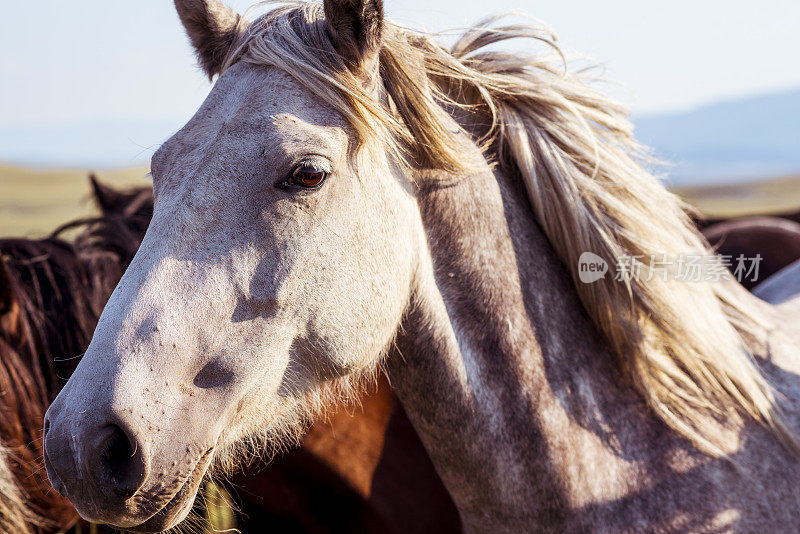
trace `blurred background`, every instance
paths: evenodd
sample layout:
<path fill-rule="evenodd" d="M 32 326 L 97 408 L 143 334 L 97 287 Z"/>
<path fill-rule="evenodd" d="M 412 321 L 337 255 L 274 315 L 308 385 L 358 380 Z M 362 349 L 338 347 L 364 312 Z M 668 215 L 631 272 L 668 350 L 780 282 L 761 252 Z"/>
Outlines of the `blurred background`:
<path fill-rule="evenodd" d="M 603 88 L 631 108 L 639 139 L 653 148 L 656 155 L 672 164 L 664 180 L 702 210 L 715 216 L 784 211 L 800 207 L 800 14 L 798 0 L 764 0 L 760 2 L 721 0 L 654 2 L 628 0 L 539 2 L 530 0 L 499 0 L 490 3 L 473 0 L 386 0 L 387 16 L 407 26 L 437 31 L 468 26 L 492 12 L 517 11 L 534 16 L 554 29 L 564 50 L 586 54 L 605 66 L 604 76 L 615 82 Z M 147 164 L 154 150 L 189 119 L 210 89 L 210 83 L 199 70 L 170 0 L 44 2 L 4 2 L 0 31 L 0 235 L 37 236 L 74 217 L 92 212 L 85 173 L 92 169 L 108 184 L 122 186 L 146 183 Z M 231 0 L 227 2 L 241 13 L 251 4 L 249 0 Z"/>

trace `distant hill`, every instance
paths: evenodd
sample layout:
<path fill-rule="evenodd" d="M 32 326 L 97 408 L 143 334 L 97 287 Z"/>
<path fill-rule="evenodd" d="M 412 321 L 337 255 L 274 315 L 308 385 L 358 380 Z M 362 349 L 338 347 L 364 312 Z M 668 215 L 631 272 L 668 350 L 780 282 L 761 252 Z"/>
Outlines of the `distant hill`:
<path fill-rule="evenodd" d="M 800 89 L 792 91 L 712 104 L 685 113 L 639 118 L 635 120 L 636 134 L 640 141 L 654 148 L 655 155 L 675 165 L 669 171 L 669 181 L 676 185 L 737 181 L 788 174 L 800 171 Z"/>

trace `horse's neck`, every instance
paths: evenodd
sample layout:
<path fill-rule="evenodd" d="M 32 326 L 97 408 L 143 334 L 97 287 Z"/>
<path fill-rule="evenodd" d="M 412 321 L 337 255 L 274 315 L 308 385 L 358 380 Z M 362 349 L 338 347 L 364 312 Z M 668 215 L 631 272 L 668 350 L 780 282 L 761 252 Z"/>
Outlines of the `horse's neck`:
<path fill-rule="evenodd" d="M 420 208 L 428 246 L 421 262 L 413 298 L 396 344 L 400 354 L 390 359 L 390 370 L 395 388 L 467 524 L 477 530 L 496 529 L 524 530 L 540 520 L 556 526 L 567 509 L 600 497 L 607 498 L 624 494 L 625 484 L 638 475 L 633 459 L 625 457 L 618 433 L 623 430 L 627 439 L 646 439 L 664 430 L 648 416 L 634 393 L 622 385 L 607 350 L 582 310 L 567 273 L 533 219 L 522 185 L 507 177 L 493 174 L 487 169 L 486 174 L 462 178 L 447 187 L 435 188 L 436 179 L 421 177 Z M 481 523 L 488 518 L 507 517 L 503 525 Z"/>

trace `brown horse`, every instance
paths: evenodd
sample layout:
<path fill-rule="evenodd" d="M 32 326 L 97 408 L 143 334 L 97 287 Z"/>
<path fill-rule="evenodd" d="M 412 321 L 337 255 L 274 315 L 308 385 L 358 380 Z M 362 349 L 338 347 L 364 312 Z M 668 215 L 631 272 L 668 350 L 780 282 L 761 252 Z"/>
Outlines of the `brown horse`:
<path fill-rule="evenodd" d="M 800 224 L 790 217 L 762 216 L 752 216 L 726 220 L 720 220 L 711 225 L 705 226 L 702 230 L 703 235 L 719 254 L 732 259 L 731 266 L 734 269 L 740 256 L 747 259 L 760 256 L 758 275 L 743 277 L 738 281 L 748 289 L 753 289 L 756 285 L 790 264 L 800 257 Z"/>
<path fill-rule="evenodd" d="M 77 365 L 78 359 L 70 357 L 85 350 L 103 305 L 141 242 L 153 212 L 153 197 L 150 188 L 119 192 L 92 179 L 94 197 L 103 217 L 65 224 L 45 240 L 0 239 L 0 330 L 0 409 L 3 415 L 0 421 L 0 532 L 59 531 L 70 527 L 79 517 L 70 503 L 52 490 L 44 475 L 41 446 L 42 421 L 46 409 Z M 242 499 L 241 525 L 256 528 L 265 524 L 284 532 L 457 532 L 459 519 L 408 421 L 384 378 L 375 391 L 363 398 L 361 408 L 331 412 L 330 420 L 313 426 L 301 449 L 289 451 L 250 476 L 238 475 L 229 487 Z M 65 230 L 80 230 L 73 243 L 60 238 Z M 54 359 L 50 355 L 68 355 Z"/>
<path fill-rule="evenodd" d="M 70 527 L 79 517 L 69 502 L 50 488 L 42 461 L 42 418 L 47 408 L 71 375 L 79 359 L 75 356 L 85 350 L 105 302 L 136 251 L 152 214 L 152 195 L 141 191 L 125 194 L 114 192 L 93 180 L 96 200 L 104 213 L 101 218 L 81 220 L 63 226 L 43 240 L 0 239 L 0 392 L 0 443 L 3 449 L 0 458 L 0 522 L 2 532 L 55 531 Z M 73 242 L 62 239 L 65 230 L 81 230 Z M 112 198 L 104 193 L 125 204 L 118 206 L 107 204 Z"/>
<path fill-rule="evenodd" d="M 800 210 L 795 211 L 786 211 L 782 212 L 758 214 L 754 213 L 745 216 L 735 217 L 715 217 L 695 216 L 694 219 L 695 223 L 700 230 L 703 231 L 707 228 L 721 223 L 725 223 L 734 220 L 738 220 L 747 219 L 751 217 L 771 217 L 788 220 L 800 224 Z"/>

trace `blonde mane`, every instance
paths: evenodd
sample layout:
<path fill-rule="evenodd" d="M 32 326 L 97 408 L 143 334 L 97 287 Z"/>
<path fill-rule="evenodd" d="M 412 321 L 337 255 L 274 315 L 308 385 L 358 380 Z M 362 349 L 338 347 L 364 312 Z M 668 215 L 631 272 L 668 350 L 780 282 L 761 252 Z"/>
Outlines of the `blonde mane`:
<path fill-rule="evenodd" d="M 542 230 L 571 274 L 577 292 L 589 316 L 607 340 L 621 367 L 658 418 L 706 452 L 723 455 L 722 439 L 706 427 L 709 417 L 723 423 L 742 414 L 772 429 L 784 443 L 794 448 L 795 438 L 785 426 L 770 386 L 762 375 L 742 338 L 762 331 L 763 320 L 743 307 L 740 286 L 732 283 L 685 282 L 668 277 L 638 277 L 617 281 L 612 275 L 591 284 L 580 283 L 577 270 L 580 253 L 590 250 L 614 266 L 620 258 L 693 255 L 713 256 L 676 197 L 667 191 L 646 168 L 647 157 L 634 139 L 626 109 L 596 91 L 582 73 L 568 73 L 552 34 L 529 25 L 492 26 L 498 19 L 489 19 L 464 33 L 449 51 L 427 35 L 386 22 L 376 72 L 353 72 L 336 51 L 325 28 L 322 4 L 302 2 L 279 6 L 247 25 L 243 23 L 224 68 L 241 61 L 278 67 L 294 77 L 348 119 L 364 144 L 383 140 L 388 151 L 406 165 L 441 169 L 451 172 L 466 172 L 456 136 L 461 135 L 442 119 L 443 111 L 457 109 L 473 115 L 483 131 L 469 132 L 503 171 L 521 177 Z M 548 44 L 557 53 L 539 57 L 501 52 L 492 45 L 521 37 Z"/>
<path fill-rule="evenodd" d="M 45 524 L 28 507 L 22 491 L 16 481 L 8 462 L 11 458 L 10 452 L 0 443 L 0 532 L 12 532 L 22 534 L 26 534 L 31 532 L 30 524 Z"/>

